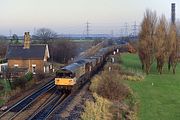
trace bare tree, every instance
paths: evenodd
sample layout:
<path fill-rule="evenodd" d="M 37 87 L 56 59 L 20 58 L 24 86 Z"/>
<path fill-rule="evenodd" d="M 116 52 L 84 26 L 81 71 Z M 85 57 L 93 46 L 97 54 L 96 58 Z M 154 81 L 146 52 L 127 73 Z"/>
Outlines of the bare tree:
<path fill-rule="evenodd" d="M 5 57 L 6 51 L 8 46 L 8 42 L 4 40 L 2 41 L 0 41 L 0 59 Z"/>
<path fill-rule="evenodd" d="M 56 39 L 57 38 L 57 34 L 55 32 L 48 28 L 40 28 L 40 30 L 39 28 L 34 36 L 36 40 L 37 39 L 43 41 L 41 42 L 47 44 L 48 42 L 49 41 L 53 39 Z"/>
<path fill-rule="evenodd" d="M 72 58 L 74 58 L 77 54 L 77 47 L 75 43 L 69 40 L 63 39 L 61 40 L 57 40 L 51 43 L 53 44 L 50 44 L 50 49 L 51 57 L 53 60 L 53 61 L 61 63 L 68 63 L 68 61 Z"/>
<path fill-rule="evenodd" d="M 163 14 L 159 21 L 156 29 L 155 42 L 155 55 L 157 63 L 157 69 L 160 74 L 162 74 L 162 69 L 164 65 L 166 58 L 168 54 L 168 49 L 167 51 L 168 46 L 167 37 L 167 28 L 168 24 L 166 19 L 164 15 Z"/>
<path fill-rule="evenodd" d="M 178 60 L 178 46 L 179 48 L 178 43 L 177 34 L 176 30 L 176 26 L 175 24 L 171 24 L 170 26 L 169 35 L 168 41 L 169 47 L 168 46 L 169 50 L 168 48 L 169 52 L 168 65 L 168 67 L 169 71 L 172 66 L 173 72 L 174 75 L 175 73 L 175 71 Z"/>
<path fill-rule="evenodd" d="M 180 18 L 178 21 L 177 19 L 176 26 L 177 35 L 180 36 Z"/>
<path fill-rule="evenodd" d="M 151 66 L 154 60 L 154 47 L 155 31 L 157 19 L 157 16 L 155 10 L 154 12 L 150 10 L 146 10 L 146 12 L 145 12 L 143 21 L 141 25 L 141 30 L 139 36 L 140 40 L 139 41 L 139 45 L 138 47 L 139 51 L 139 55 L 142 65 L 142 67 L 143 69 L 145 65 L 145 70 L 146 74 L 149 74 Z"/>

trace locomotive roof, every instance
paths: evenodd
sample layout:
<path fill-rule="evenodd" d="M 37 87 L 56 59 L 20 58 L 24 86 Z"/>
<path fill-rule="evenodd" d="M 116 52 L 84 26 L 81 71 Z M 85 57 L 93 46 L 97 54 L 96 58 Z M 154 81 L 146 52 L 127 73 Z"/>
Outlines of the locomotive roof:
<path fill-rule="evenodd" d="M 63 70 L 72 71 L 70 72 L 75 72 L 77 69 L 78 68 L 84 65 L 84 64 L 73 63 L 71 64 L 70 64 L 62 68 Z"/>
<path fill-rule="evenodd" d="M 94 62 L 98 59 L 99 59 L 99 56 L 90 56 L 92 57 L 84 58 L 89 60 L 91 61 Z"/>
<path fill-rule="evenodd" d="M 80 60 L 76 63 L 82 62 L 81 63 L 81 64 L 84 63 L 82 64 L 90 63 L 92 60 L 88 58 L 84 58 Z"/>
<path fill-rule="evenodd" d="M 87 63 L 88 62 L 83 59 L 81 59 L 77 61 L 74 63 L 83 64 Z"/>
<path fill-rule="evenodd" d="M 84 58 L 89 62 L 87 63 L 92 63 L 96 62 L 98 57 L 88 57 L 90 58 Z"/>

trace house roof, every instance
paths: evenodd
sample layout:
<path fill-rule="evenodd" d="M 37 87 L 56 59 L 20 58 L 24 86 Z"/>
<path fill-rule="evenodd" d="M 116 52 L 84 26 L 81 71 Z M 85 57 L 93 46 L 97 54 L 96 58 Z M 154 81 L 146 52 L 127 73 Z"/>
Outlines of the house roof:
<path fill-rule="evenodd" d="M 47 45 L 45 44 L 31 44 L 30 48 L 28 49 L 24 49 L 23 47 L 25 46 L 21 45 L 9 45 L 6 55 L 6 58 L 9 59 L 44 59 L 46 49 L 48 49 Z M 48 51 L 49 53 L 49 50 Z"/>

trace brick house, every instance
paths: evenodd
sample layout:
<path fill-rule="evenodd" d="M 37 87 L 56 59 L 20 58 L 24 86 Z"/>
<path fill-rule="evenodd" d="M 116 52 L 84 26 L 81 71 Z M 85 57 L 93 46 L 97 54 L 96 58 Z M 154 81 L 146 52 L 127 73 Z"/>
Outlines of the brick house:
<path fill-rule="evenodd" d="M 48 58 L 50 58 L 50 56 L 48 46 L 47 44 L 30 44 L 30 37 L 29 32 L 25 32 L 24 39 L 24 45 L 9 45 L 6 55 L 6 57 L 8 61 L 8 69 L 14 71 L 27 72 L 29 71 L 33 73 L 33 74 L 40 73 L 49 73 L 52 69 L 52 64 L 48 63 Z"/>

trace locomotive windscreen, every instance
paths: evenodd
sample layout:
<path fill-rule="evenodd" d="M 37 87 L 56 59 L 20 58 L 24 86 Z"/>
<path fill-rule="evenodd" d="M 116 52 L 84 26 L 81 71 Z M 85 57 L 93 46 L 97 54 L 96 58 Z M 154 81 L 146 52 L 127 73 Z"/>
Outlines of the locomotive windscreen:
<path fill-rule="evenodd" d="M 71 72 L 67 71 L 66 71 L 57 71 L 56 73 L 56 77 L 63 78 L 72 78 L 76 76 Z"/>

